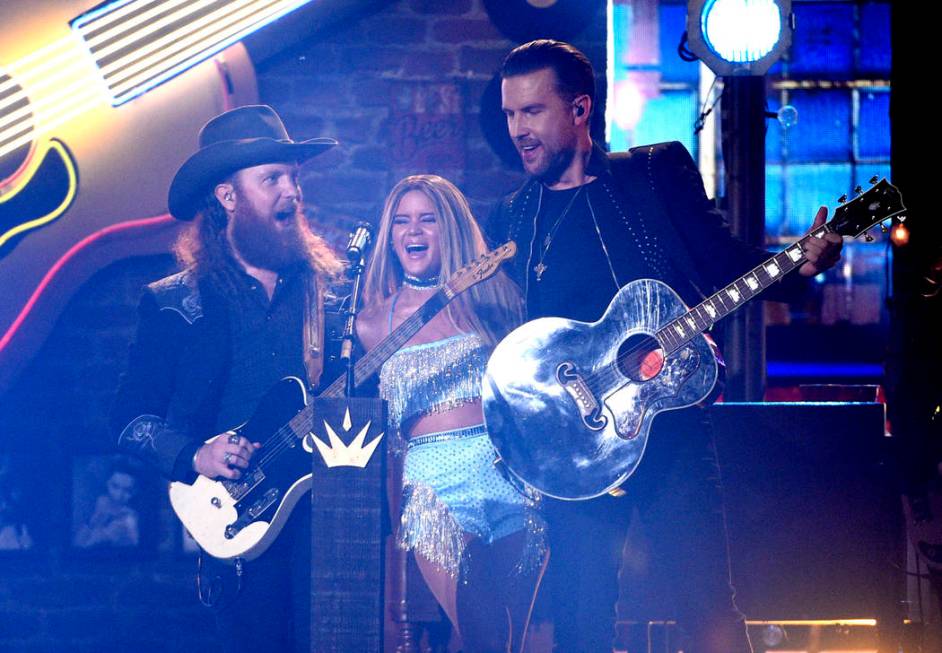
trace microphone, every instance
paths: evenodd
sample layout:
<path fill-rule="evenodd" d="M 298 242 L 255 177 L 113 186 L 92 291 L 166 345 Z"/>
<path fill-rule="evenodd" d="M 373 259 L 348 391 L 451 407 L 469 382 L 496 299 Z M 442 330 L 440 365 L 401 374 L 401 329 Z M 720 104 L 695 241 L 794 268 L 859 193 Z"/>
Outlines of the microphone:
<path fill-rule="evenodd" d="M 372 240 L 372 226 L 367 222 L 360 221 L 356 226 L 352 233 L 346 249 L 346 255 L 352 266 L 361 263 Z"/>

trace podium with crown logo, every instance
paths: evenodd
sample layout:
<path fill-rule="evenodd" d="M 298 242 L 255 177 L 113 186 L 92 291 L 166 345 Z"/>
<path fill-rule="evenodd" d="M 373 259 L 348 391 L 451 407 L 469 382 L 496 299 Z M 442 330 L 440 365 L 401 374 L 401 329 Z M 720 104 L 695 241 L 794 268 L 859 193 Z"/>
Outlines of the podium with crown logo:
<path fill-rule="evenodd" d="M 381 652 L 383 644 L 384 535 L 388 530 L 385 487 L 385 435 L 386 419 L 385 402 L 378 399 L 350 398 L 315 398 L 312 439 L 311 534 L 311 651 L 318 653 L 333 651 Z"/>

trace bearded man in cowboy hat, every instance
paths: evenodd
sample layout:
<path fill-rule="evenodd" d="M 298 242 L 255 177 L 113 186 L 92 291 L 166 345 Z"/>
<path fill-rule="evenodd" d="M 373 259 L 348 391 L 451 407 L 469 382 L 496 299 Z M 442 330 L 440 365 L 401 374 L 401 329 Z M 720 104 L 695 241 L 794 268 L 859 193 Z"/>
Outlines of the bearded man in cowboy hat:
<path fill-rule="evenodd" d="M 193 482 L 199 474 L 214 479 L 238 479 L 261 446 L 229 430 L 249 419 L 266 390 L 281 378 L 292 375 L 314 388 L 330 374 L 325 372 L 324 299 L 327 286 L 343 270 L 340 262 L 320 237 L 312 233 L 302 212 L 298 174 L 300 164 L 336 145 L 332 138 L 292 142 L 277 114 L 268 106 L 245 106 L 210 119 L 199 134 L 199 149 L 182 164 L 171 184 L 168 203 L 172 216 L 191 223 L 174 248 L 185 270 L 147 286 L 141 302 L 139 327 L 111 418 L 120 448 L 144 459 L 170 480 Z M 309 624 L 309 509 L 299 505 L 270 549 L 243 567 L 223 564 L 210 559 L 201 572 L 201 601 L 215 607 L 218 630 L 226 651 L 305 650 Z"/>

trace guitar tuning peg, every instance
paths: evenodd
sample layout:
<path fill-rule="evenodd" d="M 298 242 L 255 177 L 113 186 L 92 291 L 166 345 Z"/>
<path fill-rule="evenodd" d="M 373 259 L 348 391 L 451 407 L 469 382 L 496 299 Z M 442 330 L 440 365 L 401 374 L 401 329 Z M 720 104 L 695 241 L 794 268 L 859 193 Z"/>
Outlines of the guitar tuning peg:
<path fill-rule="evenodd" d="M 888 233 L 889 229 L 884 223 L 882 223 L 880 224 L 881 232 L 884 233 Z"/>
<path fill-rule="evenodd" d="M 869 243 L 874 241 L 874 237 L 868 232 L 866 232 L 865 235 L 865 241 Z"/>
<path fill-rule="evenodd" d="M 873 176 L 869 179 L 868 183 L 872 184 L 870 185 L 876 184 L 877 180 L 878 182 L 878 178 L 877 176 Z"/>
<path fill-rule="evenodd" d="M 842 203 L 841 204 L 845 203 L 847 199 L 847 195 L 845 194 L 843 195 L 841 195 L 838 199 L 838 203 Z"/>
<path fill-rule="evenodd" d="M 860 185 L 856 185 L 854 189 L 854 193 L 858 195 L 862 193 L 862 188 Z"/>

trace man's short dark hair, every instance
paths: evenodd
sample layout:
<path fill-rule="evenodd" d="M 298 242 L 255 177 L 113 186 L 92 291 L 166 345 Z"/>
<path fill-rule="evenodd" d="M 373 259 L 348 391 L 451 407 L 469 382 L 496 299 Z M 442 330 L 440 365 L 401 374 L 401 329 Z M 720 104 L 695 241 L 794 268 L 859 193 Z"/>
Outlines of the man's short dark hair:
<path fill-rule="evenodd" d="M 558 89 L 561 96 L 570 101 L 581 95 L 588 95 L 594 104 L 595 92 L 595 79 L 591 62 L 580 50 L 565 42 L 547 39 L 540 39 L 523 44 L 511 51 L 504 60 L 501 70 L 501 78 L 506 78 L 530 73 L 549 68 L 555 72 L 558 82 Z"/>

